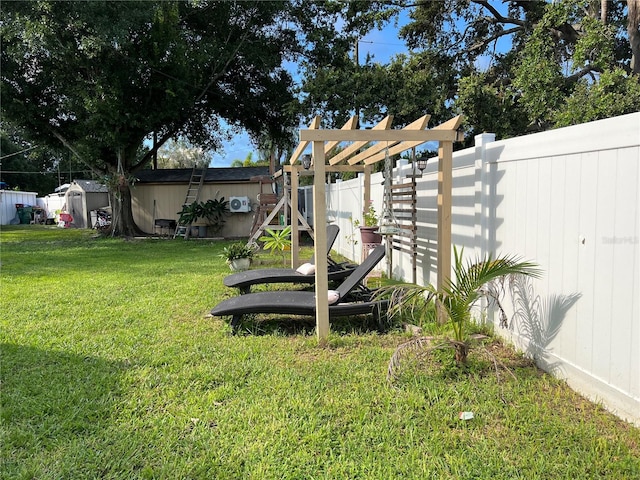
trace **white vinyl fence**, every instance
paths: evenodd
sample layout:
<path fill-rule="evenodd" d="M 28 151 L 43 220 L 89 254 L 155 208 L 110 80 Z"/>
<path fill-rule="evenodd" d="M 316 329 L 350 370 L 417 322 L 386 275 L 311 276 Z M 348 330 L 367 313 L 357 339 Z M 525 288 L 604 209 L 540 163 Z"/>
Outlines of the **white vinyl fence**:
<path fill-rule="evenodd" d="M 516 255 L 539 264 L 544 273 L 542 279 L 513 282 L 504 301 L 510 324 L 502 329 L 490 311 L 489 321 L 496 321 L 496 330 L 536 360 L 541 367 L 567 380 L 572 387 L 630 421 L 640 423 L 640 112 L 595 122 L 497 142 L 492 134 L 478 135 L 475 148 L 454 153 L 452 223 L 452 242 L 473 258 L 486 253 Z M 431 159 L 423 177 L 418 180 L 418 283 L 436 282 L 437 210 L 437 159 Z M 328 185 L 327 212 L 328 220 L 339 224 L 341 232 L 334 249 L 351 259 L 361 260 L 359 233 L 353 228 L 352 219 L 362 218 L 363 178 Z M 411 282 L 411 265 L 409 257 L 395 252 L 390 270 L 394 276 Z M 381 173 L 372 176 L 372 200 L 377 211 L 381 213 L 383 193 Z M 394 182 L 408 172 L 408 166 L 395 169 Z"/>

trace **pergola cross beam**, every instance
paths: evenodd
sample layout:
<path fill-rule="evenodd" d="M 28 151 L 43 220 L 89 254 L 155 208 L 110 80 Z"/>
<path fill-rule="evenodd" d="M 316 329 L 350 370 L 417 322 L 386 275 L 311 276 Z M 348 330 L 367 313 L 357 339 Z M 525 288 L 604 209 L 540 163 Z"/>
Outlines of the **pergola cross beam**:
<path fill-rule="evenodd" d="M 307 147 L 310 142 L 300 142 L 289 160 L 289 165 L 294 165 Z M 343 125 L 342 130 L 354 130 L 358 124 L 358 116 L 353 116 Z M 332 149 L 340 143 L 340 141 L 332 141 L 334 142 L 329 142 L 325 145 L 324 150 L 325 154 L 329 153 Z M 321 116 L 315 116 L 309 127 L 311 129 L 318 129 L 321 121 Z"/>
<path fill-rule="evenodd" d="M 301 141 L 296 148 L 293 153 L 288 162 L 292 165 L 294 165 L 302 154 L 309 144 L 309 141 L 305 142 Z M 311 129 L 315 129 L 319 128 L 320 124 L 321 118 L 320 116 L 315 116 L 311 123 L 309 127 Z"/>

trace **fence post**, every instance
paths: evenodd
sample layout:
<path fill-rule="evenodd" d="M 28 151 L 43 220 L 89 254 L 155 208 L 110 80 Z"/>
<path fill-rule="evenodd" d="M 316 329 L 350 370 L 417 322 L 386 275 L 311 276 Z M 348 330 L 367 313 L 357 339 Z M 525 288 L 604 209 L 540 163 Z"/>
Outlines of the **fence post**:
<path fill-rule="evenodd" d="M 488 253 L 492 253 L 493 246 L 490 241 L 491 232 L 495 227 L 492 220 L 491 212 L 493 207 L 492 202 L 491 187 L 488 183 L 490 179 L 488 170 L 486 148 L 488 144 L 495 141 L 495 134 L 491 133 L 484 133 L 475 136 L 475 213 L 475 251 L 476 257 L 483 257 Z"/>

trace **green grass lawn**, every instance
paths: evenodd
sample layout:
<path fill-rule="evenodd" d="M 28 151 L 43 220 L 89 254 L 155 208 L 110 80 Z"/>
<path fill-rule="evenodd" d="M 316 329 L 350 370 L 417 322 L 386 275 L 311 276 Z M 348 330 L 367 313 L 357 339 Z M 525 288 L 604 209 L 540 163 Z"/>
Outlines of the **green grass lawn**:
<path fill-rule="evenodd" d="M 432 372 L 406 367 L 394 387 L 385 382 L 387 366 L 395 347 L 408 339 L 406 334 L 395 330 L 382 334 L 353 320 L 336 325 L 327 347 L 320 348 L 311 329 L 289 329 L 287 319 L 254 321 L 244 335 L 233 336 L 226 320 L 205 317 L 212 305 L 235 292 L 221 285 L 228 268 L 219 256 L 225 242 L 105 239 L 92 237 L 92 232 L 32 226 L 1 227 L 1 263 L 0 332 L 1 356 L 0 478 L 5 479 L 420 479 L 535 479 L 640 478 L 640 431 L 582 398 L 496 341 L 488 346 L 516 375 L 495 375 L 493 366 L 472 358 L 468 373 L 447 368 Z M 458 420 L 458 411 L 474 411 L 471 421 Z"/>

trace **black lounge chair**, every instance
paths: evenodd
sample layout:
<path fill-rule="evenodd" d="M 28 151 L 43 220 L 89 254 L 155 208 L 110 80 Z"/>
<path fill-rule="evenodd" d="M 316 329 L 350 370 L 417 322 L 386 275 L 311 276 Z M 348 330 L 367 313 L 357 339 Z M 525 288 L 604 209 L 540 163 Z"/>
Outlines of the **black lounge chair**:
<path fill-rule="evenodd" d="M 223 281 L 225 286 L 239 289 L 241 294 L 249 293 L 252 285 L 263 284 L 280 283 L 315 284 L 315 274 L 306 274 L 298 272 L 296 269 L 278 268 L 270 268 L 268 269 L 258 269 L 239 272 L 226 276 Z M 329 281 L 338 281 L 344 279 L 355 269 L 355 265 L 337 263 L 328 257 L 329 266 L 328 271 Z M 327 254 L 328 256 L 339 232 L 339 227 L 336 225 L 327 225 Z M 313 263 L 313 256 L 310 262 Z"/>
<path fill-rule="evenodd" d="M 236 330 L 244 314 L 264 313 L 315 316 L 316 312 L 315 298 L 317 293 L 313 291 L 269 291 L 241 295 L 224 300 L 211 310 L 212 316 L 232 316 L 231 326 Z M 337 292 L 337 299 L 329 305 L 329 318 L 365 314 L 373 314 L 380 325 L 382 312 L 387 308 L 387 301 L 372 301 L 372 292 L 365 288 L 362 283 L 366 276 L 379 262 L 385 256 L 385 245 L 380 245 L 374 249 L 362 263 L 331 293 Z"/>

